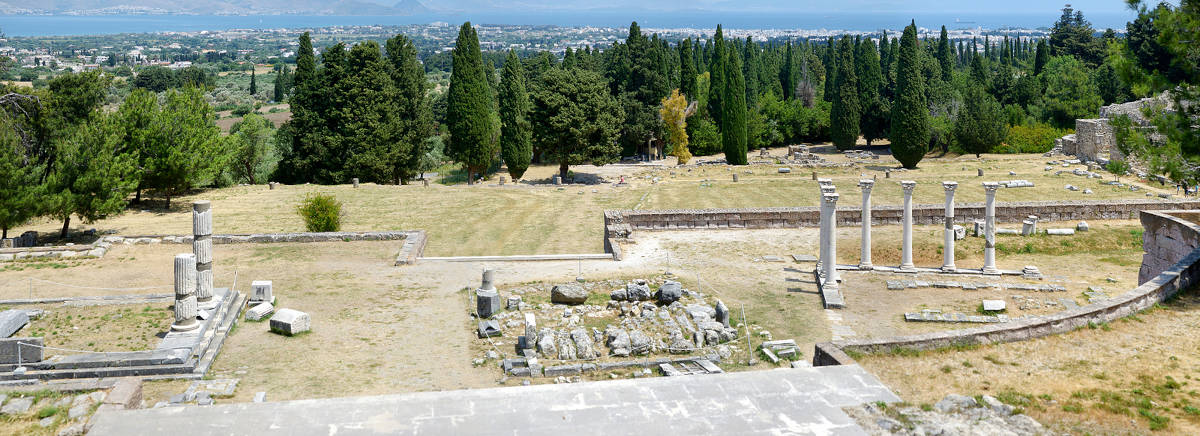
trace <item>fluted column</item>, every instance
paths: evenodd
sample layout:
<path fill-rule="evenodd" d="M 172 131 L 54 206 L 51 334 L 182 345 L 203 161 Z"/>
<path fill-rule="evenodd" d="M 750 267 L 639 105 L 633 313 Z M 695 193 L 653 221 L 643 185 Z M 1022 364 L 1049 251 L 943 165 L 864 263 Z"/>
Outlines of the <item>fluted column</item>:
<path fill-rule="evenodd" d="M 193 251 L 195 256 L 196 278 L 197 282 L 195 295 L 197 304 L 200 308 L 209 309 L 215 306 L 213 299 L 212 243 L 212 222 L 211 203 L 206 200 L 199 200 L 192 203 L 193 215 Z"/>
<path fill-rule="evenodd" d="M 995 182 L 984 182 L 983 186 L 985 190 L 986 199 L 985 214 L 985 242 L 984 265 L 982 271 L 985 274 L 999 274 L 995 260 L 995 237 L 996 233 L 995 222 L 995 195 L 1000 185 Z"/>
<path fill-rule="evenodd" d="M 955 191 L 958 185 L 957 182 L 947 181 L 942 183 L 946 195 L 945 212 L 944 245 L 943 250 L 944 256 L 943 271 L 952 272 L 956 271 L 954 247 L 955 243 L 954 224 L 955 209 L 954 200 Z"/>
<path fill-rule="evenodd" d="M 872 179 L 861 179 L 858 185 L 862 189 L 861 228 L 862 228 L 860 261 L 859 268 L 863 270 L 869 270 L 873 269 L 873 265 L 871 261 L 871 252 L 872 248 L 871 235 L 872 218 L 870 197 L 874 182 Z"/>
<path fill-rule="evenodd" d="M 836 205 L 839 195 L 835 193 L 831 193 L 822 195 L 823 210 L 824 214 L 822 221 L 829 228 L 828 232 L 829 238 L 825 246 L 823 270 L 825 280 L 825 286 L 829 286 L 836 287 L 838 279 L 836 256 Z"/>
<path fill-rule="evenodd" d="M 825 212 L 825 204 L 823 200 L 819 199 L 820 214 L 819 239 L 819 244 L 817 269 L 820 273 L 824 271 L 824 267 L 826 247 L 829 241 L 829 228 L 827 224 Z M 827 179 L 818 179 L 820 195 L 822 197 L 827 194 L 835 193 L 835 187 L 831 184 L 824 183 Z"/>
<path fill-rule="evenodd" d="M 174 259 L 174 286 L 175 294 L 174 317 L 175 321 L 171 326 L 171 331 L 189 331 L 197 328 L 199 324 L 196 318 L 197 314 L 197 304 L 195 292 L 197 282 L 196 277 L 196 262 L 194 254 L 185 253 L 176 255 Z"/>
<path fill-rule="evenodd" d="M 915 271 L 915 266 L 912 259 L 912 195 L 916 185 L 916 181 L 902 181 L 901 186 L 903 190 L 904 197 L 903 201 L 902 260 L 899 268 L 903 271 Z"/>

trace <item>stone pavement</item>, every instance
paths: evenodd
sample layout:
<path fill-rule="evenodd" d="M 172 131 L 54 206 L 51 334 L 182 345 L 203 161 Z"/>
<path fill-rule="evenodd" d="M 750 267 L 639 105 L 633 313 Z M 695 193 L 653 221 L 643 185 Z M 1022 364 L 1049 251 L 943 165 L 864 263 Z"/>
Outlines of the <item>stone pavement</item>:
<path fill-rule="evenodd" d="M 783 369 L 718 374 L 450 391 L 360 397 L 112 411 L 97 414 L 88 435 L 167 434 L 176 435 L 315 435 L 434 434 L 510 435 L 689 434 L 796 434 L 851 435 L 866 434 L 840 408 L 875 401 L 896 402 L 900 400 L 877 379 L 857 365 Z"/>

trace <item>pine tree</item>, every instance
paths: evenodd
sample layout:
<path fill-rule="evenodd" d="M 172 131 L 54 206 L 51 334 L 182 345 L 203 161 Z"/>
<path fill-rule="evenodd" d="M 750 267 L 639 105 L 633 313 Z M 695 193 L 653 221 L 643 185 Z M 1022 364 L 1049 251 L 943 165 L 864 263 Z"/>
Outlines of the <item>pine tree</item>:
<path fill-rule="evenodd" d="M 858 81 L 854 62 L 854 42 L 847 36 L 843 36 L 837 46 L 837 80 L 834 86 L 835 91 L 832 104 L 830 124 L 830 133 L 832 141 L 839 150 L 846 150 L 854 147 L 859 136 L 861 116 L 861 110 L 859 99 Z"/>
<path fill-rule="evenodd" d="M 12 121 L 6 117 L 0 117 L 0 238 L 8 238 L 8 230 L 23 224 L 35 215 L 41 188 L 39 181 L 41 172 L 31 161 L 26 161 L 23 151 L 24 147 Z"/>
<path fill-rule="evenodd" d="M 721 130 L 723 148 L 727 163 L 734 165 L 744 165 L 748 164 L 747 151 L 747 109 L 745 97 L 745 81 L 743 77 L 741 60 L 737 52 L 731 48 L 727 48 L 726 59 L 724 63 L 726 84 L 722 104 L 723 112 Z"/>
<path fill-rule="evenodd" d="M 514 51 L 510 50 L 504 65 L 498 96 L 501 122 L 501 135 L 500 140 L 501 154 L 513 180 L 519 180 L 527 169 L 532 159 L 532 133 L 529 119 L 530 103 L 526 87 L 526 81 L 523 69 Z"/>
<path fill-rule="evenodd" d="M 256 75 L 256 71 L 252 69 L 252 71 L 249 88 L 249 93 L 252 98 L 257 92 Z"/>
<path fill-rule="evenodd" d="M 688 99 L 694 101 L 699 98 L 697 87 L 697 78 L 698 74 L 696 68 L 691 39 L 689 38 L 681 42 L 679 47 L 680 53 L 680 91 Z"/>
<path fill-rule="evenodd" d="M 786 44 L 785 53 L 781 65 L 779 78 L 782 88 L 782 97 L 784 101 L 792 100 L 795 87 L 793 70 L 794 70 L 795 61 L 792 43 L 790 40 Z"/>
<path fill-rule="evenodd" d="M 403 35 L 397 35 L 386 42 L 391 78 L 396 93 L 397 119 L 397 140 L 400 144 L 396 158 L 392 163 L 395 177 L 399 179 L 400 183 L 405 184 L 422 171 L 421 161 L 430 150 L 428 139 L 434 132 L 434 122 L 429 100 L 426 95 L 427 86 L 424 68 L 419 60 L 414 42 Z"/>
<path fill-rule="evenodd" d="M 1049 56 L 1048 47 L 1045 39 L 1040 39 L 1036 47 L 1035 61 L 1034 64 L 1034 75 L 1040 75 L 1049 60 Z"/>
<path fill-rule="evenodd" d="M 890 118 L 887 113 L 889 109 L 881 94 L 883 86 L 883 80 L 878 53 L 873 42 L 868 37 L 859 45 L 855 55 L 856 71 L 859 83 L 859 101 L 862 108 L 860 127 L 864 138 L 869 146 L 873 140 L 882 138 L 886 136 Z"/>
<path fill-rule="evenodd" d="M 954 125 L 954 136 L 959 146 L 966 152 L 973 153 L 978 157 L 983 153 L 988 153 L 1005 139 L 1006 131 L 1006 125 L 1000 105 L 983 87 L 973 86 L 967 89 L 964 101 L 964 107 L 959 113 Z"/>
<path fill-rule="evenodd" d="M 603 76 L 598 73 L 586 70 L 553 68 L 544 73 L 530 95 L 531 99 L 531 120 L 534 142 L 548 161 L 559 163 L 559 175 L 565 179 L 568 175 L 568 166 L 588 162 L 596 165 L 602 165 L 618 161 L 622 147 L 616 142 L 623 120 L 623 111 L 610 93 Z"/>
<path fill-rule="evenodd" d="M 710 76 L 708 98 L 708 113 L 718 127 L 724 125 L 721 121 L 724 115 L 723 102 L 727 93 L 727 71 L 726 64 L 728 55 L 722 34 L 721 25 L 718 25 L 713 38 L 713 52 L 709 67 Z"/>
<path fill-rule="evenodd" d="M 892 112 L 892 120 L 890 134 L 892 155 L 906 168 L 913 169 L 925 155 L 929 141 L 930 124 L 923 79 L 921 72 L 919 52 L 915 22 L 906 27 L 900 42 L 897 66 L 897 81 L 896 100 Z"/>
<path fill-rule="evenodd" d="M 448 148 L 451 157 L 465 166 L 469 184 L 474 184 L 476 176 L 487 170 L 494 160 L 499 133 L 494 122 L 494 104 L 487 74 L 484 68 L 476 32 L 469 22 L 465 22 L 460 29 L 453 52 L 453 65 L 448 93 L 446 123 L 451 136 Z"/>
<path fill-rule="evenodd" d="M 951 53 L 947 30 L 943 24 L 938 42 L 937 51 L 938 61 L 941 67 L 941 77 L 943 81 L 950 82 L 953 71 L 953 59 Z"/>

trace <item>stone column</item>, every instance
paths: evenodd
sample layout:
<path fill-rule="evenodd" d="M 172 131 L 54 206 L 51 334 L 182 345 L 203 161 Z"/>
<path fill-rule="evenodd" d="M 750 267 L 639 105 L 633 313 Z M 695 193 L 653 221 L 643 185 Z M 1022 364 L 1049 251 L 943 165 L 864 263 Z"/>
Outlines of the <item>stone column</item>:
<path fill-rule="evenodd" d="M 171 326 L 171 331 L 188 331 L 196 329 L 199 325 L 197 318 L 197 303 L 195 292 L 197 283 L 196 276 L 196 261 L 195 254 L 176 254 L 174 261 L 174 287 L 175 291 L 174 322 Z"/>
<path fill-rule="evenodd" d="M 904 194 L 903 205 L 903 217 L 902 222 L 903 226 L 902 233 L 902 261 L 899 267 L 901 271 L 915 271 L 915 267 L 912 260 L 912 195 L 916 185 L 916 181 L 902 181 L 901 184 Z"/>
<path fill-rule="evenodd" d="M 943 250 L 944 256 L 943 271 L 952 272 L 956 271 L 954 248 L 955 241 L 954 226 L 954 218 L 955 214 L 954 197 L 955 191 L 957 187 L 957 182 L 947 181 L 942 183 L 946 195 L 945 214 L 944 245 Z"/>
<path fill-rule="evenodd" d="M 197 285 L 195 294 L 197 303 L 200 308 L 208 309 L 216 306 L 213 300 L 212 242 L 212 222 L 211 203 L 206 200 L 199 200 L 192 203 L 193 215 L 193 251 L 195 256 Z"/>
<path fill-rule="evenodd" d="M 828 229 L 828 240 L 824 247 L 824 252 L 823 254 L 824 262 L 822 266 L 825 279 L 825 286 L 829 286 L 836 287 L 838 278 L 836 266 L 836 203 L 840 194 L 832 193 L 822 195 L 823 217 L 822 221 Z"/>
<path fill-rule="evenodd" d="M 1000 185 L 995 182 L 984 182 L 983 186 L 985 190 L 986 199 L 985 214 L 985 242 L 984 265 L 981 271 L 985 274 L 999 274 L 995 261 L 995 237 L 996 233 L 995 212 L 995 195 Z"/>
<path fill-rule="evenodd" d="M 819 200 L 821 210 L 820 215 L 821 218 L 819 232 L 819 247 L 817 267 L 818 271 L 824 271 L 825 254 L 825 250 L 830 240 L 831 230 L 834 226 L 825 219 L 826 215 L 825 209 L 826 205 L 823 200 Z M 819 189 L 822 197 L 825 195 L 835 193 L 835 187 L 831 184 L 821 184 Z"/>
<path fill-rule="evenodd" d="M 860 263 L 859 268 L 863 270 L 872 270 L 871 253 L 872 248 L 871 237 L 872 216 L 871 211 L 871 202 L 870 198 L 872 189 L 874 184 L 874 180 L 868 179 L 861 179 L 858 185 L 862 190 L 862 210 L 861 214 L 862 228 Z"/>

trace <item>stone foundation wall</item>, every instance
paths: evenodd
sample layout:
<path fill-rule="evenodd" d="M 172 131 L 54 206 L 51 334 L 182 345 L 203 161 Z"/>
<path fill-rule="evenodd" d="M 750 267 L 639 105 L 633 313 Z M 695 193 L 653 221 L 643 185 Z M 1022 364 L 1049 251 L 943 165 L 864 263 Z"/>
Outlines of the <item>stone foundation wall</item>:
<path fill-rule="evenodd" d="M 1200 211 L 1191 210 L 1179 212 L 1141 211 L 1141 219 L 1146 230 L 1144 244 L 1147 259 L 1143 265 L 1138 287 L 1106 301 L 1049 315 L 983 327 L 888 338 L 829 342 L 816 345 L 812 362 L 816 366 L 854 363 L 851 354 L 886 352 L 897 349 L 933 349 L 958 345 L 988 344 L 1019 341 L 1068 332 L 1095 323 L 1108 322 L 1137 313 L 1200 283 L 1200 226 L 1192 220 L 1200 219 Z"/>
<path fill-rule="evenodd" d="M 1102 155 L 1106 155 L 1115 148 L 1115 139 L 1112 127 L 1109 124 L 1107 119 L 1080 119 L 1076 121 L 1075 144 L 1075 155 L 1080 159 L 1087 161 L 1097 161 Z"/>

